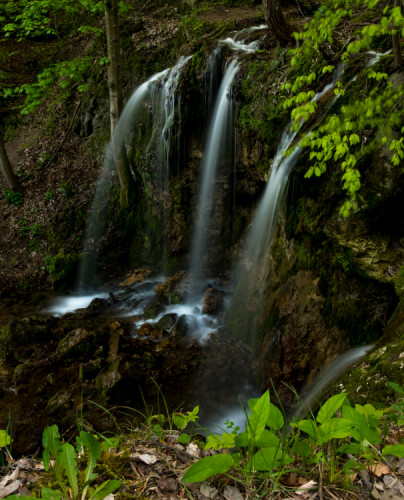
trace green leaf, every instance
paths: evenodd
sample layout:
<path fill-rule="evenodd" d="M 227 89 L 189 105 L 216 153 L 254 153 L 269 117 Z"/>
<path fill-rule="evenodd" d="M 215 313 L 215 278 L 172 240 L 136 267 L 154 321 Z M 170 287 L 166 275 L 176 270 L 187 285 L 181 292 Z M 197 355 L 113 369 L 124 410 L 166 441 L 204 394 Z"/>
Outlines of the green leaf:
<path fill-rule="evenodd" d="M 300 440 L 295 443 L 293 450 L 297 454 L 302 457 L 309 457 L 312 453 L 311 449 L 306 441 L 302 440 Z"/>
<path fill-rule="evenodd" d="M 178 437 L 178 442 L 184 444 L 188 444 L 190 442 L 191 438 L 191 436 L 189 434 L 183 433 Z"/>
<path fill-rule="evenodd" d="M 247 431 L 249 439 L 258 440 L 263 432 L 266 426 L 270 412 L 270 404 L 269 391 L 267 390 L 254 404 L 250 415 L 248 419 L 247 427 Z"/>
<path fill-rule="evenodd" d="M 0 448 L 6 447 L 6 446 L 10 445 L 11 441 L 11 437 L 10 436 L 7 432 L 6 430 L 0 429 Z"/>
<path fill-rule="evenodd" d="M 300 420 L 300 421 L 296 423 L 291 425 L 306 433 L 311 437 L 314 439 L 317 439 L 317 427 L 316 423 L 312 420 Z"/>
<path fill-rule="evenodd" d="M 320 444 L 325 443 L 335 438 L 338 439 L 344 438 L 352 435 L 353 425 L 351 421 L 343 418 L 333 418 L 326 421 L 318 427 L 318 440 Z"/>
<path fill-rule="evenodd" d="M 44 448 L 49 450 L 49 451 L 55 460 L 61 451 L 62 446 L 60 440 L 60 436 L 57 425 L 55 423 L 54 425 L 46 427 L 43 432 L 43 436 L 42 441 Z"/>
<path fill-rule="evenodd" d="M 382 451 L 383 455 L 393 455 L 397 457 L 402 458 L 404 457 L 404 445 L 402 444 L 397 444 L 395 445 L 388 445 L 384 447 Z"/>
<path fill-rule="evenodd" d="M 96 465 L 96 461 L 100 458 L 101 454 L 100 447 L 98 441 L 94 436 L 89 433 L 85 431 L 80 431 L 79 437 L 77 438 L 77 442 L 87 450 L 88 457 L 88 461 L 84 477 L 84 482 L 86 483 L 95 479 L 98 476 L 92 473 Z"/>
<path fill-rule="evenodd" d="M 287 455 L 278 447 L 267 447 L 265 448 L 261 448 L 253 457 L 250 462 L 250 466 L 253 470 L 260 471 L 269 471 L 281 465 L 286 465 L 294 461 Z"/>
<path fill-rule="evenodd" d="M 94 492 L 90 498 L 90 500 L 102 500 L 121 486 L 121 481 L 117 480 L 107 480 L 98 487 Z"/>
<path fill-rule="evenodd" d="M 236 446 L 240 448 L 241 447 L 247 447 L 249 443 L 248 439 L 248 435 L 247 432 L 242 432 L 236 436 L 235 443 Z"/>
<path fill-rule="evenodd" d="M 284 419 L 281 411 L 272 403 L 270 403 L 270 409 L 269 416 L 267 421 L 267 425 L 272 429 L 275 430 L 279 430 L 283 427 L 284 423 Z"/>
<path fill-rule="evenodd" d="M 76 460 L 76 455 L 75 448 L 69 443 L 65 443 L 62 447 L 62 451 L 58 459 L 59 463 L 64 467 L 68 480 L 74 496 L 78 496 L 78 488 L 77 473 L 78 475 Z"/>
<path fill-rule="evenodd" d="M 210 456 L 203 458 L 189 468 L 184 475 L 181 481 L 183 484 L 203 481 L 216 474 L 222 474 L 227 472 L 234 464 L 234 460 L 231 454 L 219 454 L 218 455 Z"/>
<path fill-rule="evenodd" d="M 346 393 L 340 393 L 328 399 L 320 409 L 317 415 L 317 420 L 319 423 L 323 423 L 327 420 L 333 417 L 335 413 L 342 405 L 346 397 Z"/>
<path fill-rule="evenodd" d="M 258 440 L 256 440 L 255 444 L 260 447 L 279 447 L 280 443 L 279 439 L 274 433 L 269 431 L 270 430 L 265 429 L 262 434 Z"/>

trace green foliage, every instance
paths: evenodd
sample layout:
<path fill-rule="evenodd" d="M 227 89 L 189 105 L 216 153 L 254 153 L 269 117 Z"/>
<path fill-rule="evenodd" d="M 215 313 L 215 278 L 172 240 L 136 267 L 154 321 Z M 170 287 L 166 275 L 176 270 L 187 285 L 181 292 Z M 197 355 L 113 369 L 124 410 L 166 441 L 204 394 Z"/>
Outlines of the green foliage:
<path fill-rule="evenodd" d="M 23 201 L 23 194 L 20 192 L 13 191 L 8 189 L 3 189 L 2 191 L 5 198 L 7 202 L 16 206 L 22 205 Z"/>
<path fill-rule="evenodd" d="M 205 449 L 227 449 L 232 453 L 218 454 L 203 458 L 189 468 L 182 478 L 182 483 L 201 482 L 217 474 L 230 473 L 233 479 L 242 476 L 241 481 L 249 481 L 254 478 L 260 482 L 260 473 L 264 473 L 266 478 L 271 477 L 275 488 L 279 488 L 279 480 L 289 464 L 298 463 L 310 470 L 315 466 L 321 466 L 322 474 L 328 474 L 328 481 L 344 484 L 354 469 L 363 469 L 367 465 L 381 460 L 383 455 L 404 456 L 404 445 L 400 444 L 383 446 L 383 435 L 385 435 L 386 416 L 393 412 L 403 417 L 403 407 L 391 407 L 381 410 L 369 404 L 352 406 L 344 392 L 331 397 L 321 406 L 316 416 L 300 419 L 286 425 L 281 411 L 270 402 L 268 390 L 258 399 L 249 400 L 249 405 L 251 412 L 247 420 L 245 433 L 234 429 L 231 433 L 223 431 L 222 435 L 210 434 L 206 440 Z M 392 383 L 392 387 L 402 396 L 404 391 L 399 385 Z M 355 461 L 344 457 L 348 454 L 354 455 Z"/>
<path fill-rule="evenodd" d="M 0 429 L 0 448 L 4 448 L 11 444 L 11 438 L 7 432 L 6 430 Z"/>
<path fill-rule="evenodd" d="M 45 471 L 53 470 L 55 477 L 60 489 L 56 490 L 44 487 L 41 492 L 41 498 L 46 499 L 78 499 L 101 500 L 117 489 L 121 486 L 121 482 L 117 480 L 108 480 L 95 487 L 90 486 L 99 476 L 94 471 L 101 456 L 101 448 L 98 439 L 86 431 L 80 431 L 79 435 L 76 439 L 76 447 L 69 443 L 62 443 L 60 439 L 60 434 L 56 425 L 52 425 L 44 430 L 43 435 L 43 460 Z M 77 464 L 78 458 L 84 456 L 86 461 L 86 467 L 83 473 L 79 471 Z M 51 457 L 53 460 L 53 466 L 51 466 Z"/>
<path fill-rule="evenodd" d="M 25 95 L 25 101 L 21 109 L 21 114 L 28 114 L 35 110 L 41 103 L 45 97 L 47 97 L 57 84 L 62 91 L 75 84 L 80 92 L 87 90 L 86 77 L 93 60 L 89 55 L 84 57 L 52 64 L 39 74 L 36 82 L 24 84 L 13 88 L 6 88 L 3 92 L 3 97 L 9 97 L 16 94 L 20 94 Z"/>
<path fill-rule="evenodd" d="M 305 177 L 320 176 L 333 164 L 342 172 L 342 189 L 346 191 L 348 198 L 343 204 L 339 212 L 346 217 L 351 211 L 358 209 L 358 192 L 361 186 L 361 174 L 358 167 L 359 160 L 364 157 L 376 147 L 386 146 L 390 151 L 392 164 L 397 167 L 404 158 L 404 143 L 402 137 L 397 138 L 397 133 L 404 131 L 402 124 L 404 117 L 402 102 L 404 98 L 404 91 L 402 87 L 394 88 L 386 72 L 377 71 L 368 65 L 361 71 L 365 75 L 367 94 L 366 98 L 352 99 L 342 107 L 338 115 L 331 114 L 324 122 L 313 129 L 301 141 L 299 145 L 309 151 L 309 167 Z M 283 105 L 285 109 L 291 109 L 291 116 L 296 131 L 317 111 L 319 104 L 313 101 L 313 82 L 317 85 L 323 77 L 334 69 L 334 65 L 325 62 L 318 72 L 301 73 L 306 61 L 321 60 L 325 45 L 335 43 L 335 33 L 341 22 L 353 16 L 355 9 L 364 5 L 371 9 L 379 8 L 379 0 L 330 0 L 322 5 L 302 31 L 294 34 L 300 45 L 290 51 L 292 70 L 289 75 L 298 74 L 282 87 L 288 93 Z M 392 35 L 399 29 L 404 33 L 404 18 L 400 9 L 387 6 L 383 9 L 381 20 L 375 13 L 376 22 L 367 25 L 357 34 L 355 40 L 348 44 L 342 52 L 341 59 L 348 65 L 357 63 L 349 56 L 371 49 L 381 35 Z M 343 96 L 349 91 L 350 82 L 344 84 L 341 79 L 335 84 L 334 93 L 336 97 Z"/>
<path fill-rule="evenodd" d="M 2 21 L 1 29 L 6 37 L 14 36 L 20 41 L 25 38 L 32 38 L 42 36 L 49 36 L 60 35 L 60 26 L 63 26 L 62 20 L 66 21 L 66 16 L 72 20 L 77 16 L 82 16 L 86 13 L 99 14 L 103 12 L 103 3 L 95 0 L 74 0 L 67 2 L 64 0 L 15 0 L 0 5 L 0 22 Z"/>

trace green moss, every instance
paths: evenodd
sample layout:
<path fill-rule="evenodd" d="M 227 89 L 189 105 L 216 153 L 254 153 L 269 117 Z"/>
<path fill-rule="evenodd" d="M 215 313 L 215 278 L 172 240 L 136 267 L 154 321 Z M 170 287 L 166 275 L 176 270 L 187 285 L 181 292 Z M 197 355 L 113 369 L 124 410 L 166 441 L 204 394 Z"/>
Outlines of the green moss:
<path fill-rule="evenodd" d="M 56 291 L 63 291 L 71 287 L 75 284 L 78 271 L 79 264 L 84 254 L 68 254 L 60 253 L 54 256 L 48 256 L 45 261 L 46 268 L 49 273 L 53 288 Z"/>

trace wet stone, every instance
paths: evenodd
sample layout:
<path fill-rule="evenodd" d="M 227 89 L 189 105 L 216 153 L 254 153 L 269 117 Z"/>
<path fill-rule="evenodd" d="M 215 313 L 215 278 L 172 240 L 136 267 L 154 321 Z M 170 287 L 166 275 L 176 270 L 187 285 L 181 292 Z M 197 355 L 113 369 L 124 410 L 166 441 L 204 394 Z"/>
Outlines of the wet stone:
<path fill-rule="evenodd" d="M 153 326 L 149 323 L 144 323 L 138 328 L 137 332 L 139 336 L 150 336 L 153 330 Z"/>
<path fill-rule="evenodd" d="M 197 329 L 197 322 L 195 317 L 189 315 L 181 315 L 177 322 L 173 327 L 171 331 L 171 335 L 176 338 L 182 338 L 190 335 L 193 331 Z"/>
<path fill-rule="evenodd" d="M 156 323 L 155 328 L 158 330 L 170 330 L 178 320 L 178 315 L 175 313 L 169 313 L 171 314 L 166 314 Z"/>
<path fill-rule="evenodd" d="M 222 310 L 223 306 L 223 293 L 213 287 L 209 287 L 206 291 L 204 295 L 203 304 L 203 314 L 213 315 L 217 314 Z"/>

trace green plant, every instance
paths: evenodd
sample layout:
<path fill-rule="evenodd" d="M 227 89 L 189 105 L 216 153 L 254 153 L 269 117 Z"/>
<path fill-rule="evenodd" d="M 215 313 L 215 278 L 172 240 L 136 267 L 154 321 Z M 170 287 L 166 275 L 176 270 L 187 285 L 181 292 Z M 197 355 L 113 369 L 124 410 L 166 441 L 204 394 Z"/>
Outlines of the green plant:
<path fill-rule="evenodd" d="M 340 113 L 330 115 L 301 140 L 300 146 L 309 150 L 309 162 L 306 177 L 320 176 L 333 164 L 341 172 L 342 189 L 346 191 L 348 198 L 343 204 L 339 212 L 344 216 L 348 216 L 351 210 L 358 210 L 358 192 L 361 186 L 361 174 L 358 166 L 360 161 L 376 147 L 386 146 L 389 150 L 392 164 L 397 167 L 404 159 L 404 145 L 403 138 L 397 138 L 397 133 L 402 130 L 404 90 L 402 86 L 394 87 L 385 71 L 378 71 L 368 66 L 363 67 L 359 75 L 366 83 L 363 94 L 358 98 L 351 98 L 341 108 Z M 289 80 L 282 88 L 288 92 L 284 102 L 284 109 L 291 109 L 291 117 L 294 122 L 293 126 L 296 130 L 316 112 L 321 104 L 313 100 L 314 95 L 313 84 L 335 69 L 333 65 L 324 60 L 325 44 L 334 44 L 335 34 L 343 19 L 352 17 L 356 9 L 365 6 L 370 9 L 380 9 L 373 16 L 375 22 L 366 24 L 363 29 L 355 34 L 354 40 L 343 49 L 341 58 L 347 71 L 351 63 L 357 65 L 352 55 L 377 47 L 377 40 L 382 36 L 392 36 L 404 28 L 404 18 L 400 7 L 384 6 L 377 0 L 329 0 L 323 4 L 302 31 L 294 34 L 300 45 L 290 51 L 292 69 L 289 74 Z M 349 87 L 352 81 L 343 82 L 343 76 L 335 83 L 334 94 L 342 97 L 349 92 Z M 317 71 L 307 69 L 312 60 L 322 62 Z"/>
<path fill-rule="evenodd" d="M 232 478 L 241 477 L 240 481 L 248 483 L 264 474 L 272 479 L 274 490 L 280 487 L 279 480 L 292 463 L 300 463 L 300 469 L 317 467 L 322 475 L 327 476 L 330 483 L 338 482 L 345 484 L 353 469 L 358 470 L 365 468 L 369 464 L 382 461 L 384 455 L 404 456 L 404 445 L 400 444 L 383 446 L 382 430 L 385 425 L 384 418 L 386 413 L 393 412 L 400 414 L 399 421 L 402 422 L 403 407 L 401 403 L 384 410 L 377 409 L 369 404 L 352 406 L 345 393 L 338 394 L 329 398 L 321 407 L 316 416 L 310 416 L 285 425 L 283 415 L 279 409 L 270 402 L 268 390 L 258 399 L 249 400 L 249 405 L 251 412 L 247 419 L 246 431 L 241 433 L 228 421 L 227 426 L 231 432 L 224 432 L 220 435 L 214 434 L 209 435 L 206 440 L 205 449 L 217 450 L 222 449 L 233 450 L 232 453 L 218 454 L 200 459 L 187 470 L 182 479 L 183 484 L 203 481 L 216 474 L 225 474 L 232 470 Z M 395 384 L 391 386 L 401 394 L 404 394 L 404 390 Z M 347 458 L 353 456 L 355 460 Z"/>
<path fill-rule="evenodd" d="M 11 456 L 11 449 L 12 443 L 11 432 L 12 434 L 11 425 L 11 419 L 9 414 L 9 416 L 7 424 L 6 429 L 0 429 L 0 465 L 5 466 L 4 454 L 5 455 Z"/>
<path fill-rule="evenodd" d="M 18 206 L 22 204 L 23 200 L 23 195 L 21 192 L 9 190 L 10 189 L 2 189 L 4 197 L 8 203 Z"/>
<path fill-rule="evenodd" d="M 102 482 L 98 487 L 92 487 L 92 483 L 98 478 L 98 474 L 94 472 L 98 461 L 101 456 L 101 448 L 97 438 L 88 432 L 84 431 L 80 431 L 79 436 L 76 437 L 76 447 L 69 443 L 62 443 L 60 440 L 60 435 L 56 424 L 45 428 L 43 435 L 43 460 L 45 471 L 53 470 L 56 479 L 60 489 L 56 490 L 44 487 L 41 492 L 41 498 L 46 499 L 78 499 L 101 500 L 116 490 L 121 486 L 121 482 L 117 480 L 109 480 Z M 84 455 L 86 460 L 86 466 L 84 471 L 78 471 L 77 462 L 78 457 Z M 54 462 L 51 467 L 51 457 Z"/>

